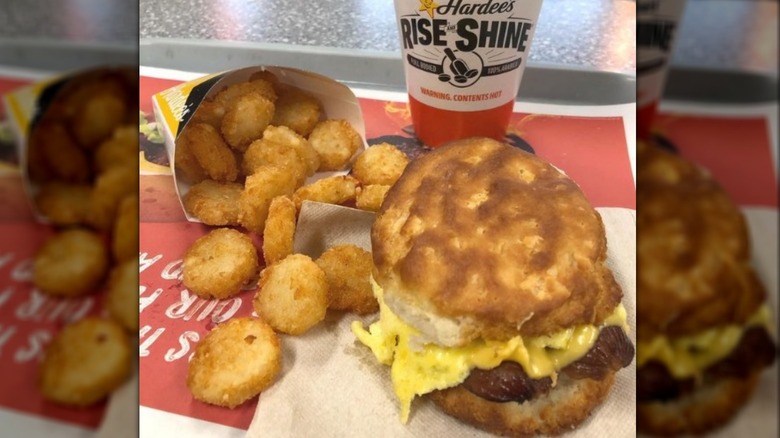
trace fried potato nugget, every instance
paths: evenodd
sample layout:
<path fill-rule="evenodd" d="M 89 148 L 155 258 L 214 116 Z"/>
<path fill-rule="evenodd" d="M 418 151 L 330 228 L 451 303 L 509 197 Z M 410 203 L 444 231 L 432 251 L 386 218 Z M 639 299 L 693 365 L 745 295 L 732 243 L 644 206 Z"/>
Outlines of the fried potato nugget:
<path fill-rule="evenodd" d="M 361 137 L 346 120 L 338 119 L 330 119 L 318 123 L 309 136 L 309 141 L 320 157 L 320 171 L 329 171 L 342 169 L 348 164 L 351 158 L 363 145 Z"/>
<path fill-rule="evenodd" d="M 355 199 L 356 194 L 357 180 L 351 176 L 345 175 L 340 175 L 321 179 L 309 185 L 301 187 L 294 192 L 293 199 L 297 209 L 300 210 L 302 202 L 306 200 L 332 204 L 342 204 Z"/>
<path fill-rule="evenodd" d="M 114 131 L 126 118 L 127 107 L 124 96 L 107 89 L 92 96 L 84 103 L 74 117 L 72 127 L 75 137 L 81 145 L 91 148 L 111 136 Z"/>
<path fill-rule="evenodd" d="M 221 122 L 221 131 L 228 144 L 234 149 L 240 152 L 245 151 L 251 142 L 261 137 L 264 131 L 269 124 L 274 114 L 274 102 L 255 92 L 240 96 L 229 108 Z"/>
<path fill-rule="evenodd" d="M 322 113 L 322 106 L 317 98 L 295 87 L 289 86 L 278 86 L 279 92 L 279 99 L 275 102 L 276 110 L 271 124 L 277 126 L 285 126 L 290 128 L 302 136 L 308 136 L 319 121 Z"/>
<path fill-rule="evenodd" d="M 189 364 L 187 379 L 187 386 L 195 399 L 210 404 L 233 408 L 258 395 L 273 383 L 281 367 L 281 348 L 279 338 L 270 326 L 259 319 L 246 317 L 232 319 L 215 327 L 199 343 Z"/>
<path fill-rule="evenodd" d="M 100 173 L 115 165 L 125 165 L 128 163 L 138 163 L 139 145 L 138 128 L 133 126 L 123 126 L 114 131 L 113 136 L 99 145 L 93 157 L 93 167 L 96 172 Z"/>
<path fill-rule="evenodd" d="M 46 241 L 36 255 L 33 266 L 33 282 L 40 291 L 49 295 L 65 297 L 72 297 L 82 295 L 97 290 L 109 267 L 108 254 L 105 246 L 96 233 L 83 229 L 69 229 L 53 236 Z"/>
<path fill-rule="evenodd" d="M 352 169 L 352 173 L 363 185 L 393 185 L 401 175 L 409 161 L 406 155 L 391 144 L 386 143 L 382 143 L 370 147 L 361 153 L 357 158 Z"/>
<path fill-rule="evenodd" d="M 210 298 L 225 299 L 240 292 L 241 288 L 256 275 L 259 264 L 256 250 L 250 238 L 238 231 L 226 228 L 219 228 L 212 231 L 196 240 L 190 248 L 186 251 L 183 262 L 183 283 L 190 291 L 203 298 Z"/>
<path fill-rule="evenodd" d="M 389 185 L 365 185 L 356 188 L 356 207 L 362 210 L 378 212 L 391 186 Z"/>
<path fill-rule="evenodd" d="M 133 193 L 138 193 L 139 174 L 137 165 L 113 166 L 98 176 L 94 184 L 90 199 L 90 208 L 87 219 L 88 223 L 100 230 L 109 230 L 114 223 L 120 201 L 127 195 Z"/>
<path fill-rule="evenodd" d="M 221 183 L 210 180 L 205 180 L 192 186 L 183 198 L 184 207 L 188 212 L 201 220 L 204 224 L 216 226 L 239 225 L 239 201 L 243 186 L 239 183 Z"/>
<path fill-rule="evenodd" d="M 325 274 L 319 266 L 307 256 L 300 254 L 293 254 L 266 268 L 261 274 L 258 291 L 254 298 L 253 303 L 255 311 L 277 331 L 293 335 L 303 334 L 325 318 L 328 302 L 328 284 Z"/>
<path fill-rule="evenodd" d="M 137 193 L 132 193 L 127 195 L 120 201 L 113 228 L 112 237 L 112 253 L 115 261 L 122 261 L 130 259 L 137 259 L 139 255 L 139 197 Z"/>
<path fill-rule="evenodd" d="M 183 142 L 185 148 L 195 159 L 197 163 L 209 178 L 221 182 L 230 182 L 235 181 L 238 175 L 238 169 L 236 158 L 230 148 L 223 140 L 220 134 L 213 126 L 203 123 L 187 124 L 177 141 L 177 149 Z"/>
<path fill-rule="evenodd" d="M 298 187 L 303 184 L 307 176 L 308 171 L 307 166 L 297 150 L 288 145 L 264 139 L 260 139 L 252 142 L 244 155 L 242 162 L 243 171 L 245 175 L 252 175 L 258 168 L 268 165 L 275 165 L 288 170 L 293 174 L 295 181 L 295 186 Z"/>
<path fill-rule="evenodd" d="M 242 96 L 255 92 L 259 94 L 272 102 L 277 101 L 277 96 L 273 84 L 267 81 L 260 79 L 247 82 L 243 82 L 230 85 L 216 94 L 213 101 L 219 104 L 226 108 L 228 108 Z"/>
<path fill-rule="evenodd" d="M 372 268 L 372 258 L 370 253 L 354 245 L 339 245 L 330 248 L 322 254 L 316 262 L 326 275 L 328 286 L 329 309 L 343 310 L 355 313 L 359 315 L 364 315 L 377 312 L 379 308 L 378 303 L 373 294 L 369 279 Z"/>
<path fill-rule="evenodd" d="M 40 144 L 40 135 L 33 130 L 30 134 L 26 155 L 27 172 L 31 181 L 40 183 L 56 179 L 48 164 L 45 152 Z"/>
<path fill-rule="evenodd" d="M 277 166 L 269 165 L 260 167 L 251 175 L 246 178 L 244 189 L 239 199 L 239 223 L 248 230 L 258 233 L 263 232 L 271 201 L 278 196 L 288 196 L 292 194 L 296 186 L 295 176 L 290 170 Z"/>
<path fill-rule="evenodd" d="M 271 265 L 293 253 L 293 245 L 296 222 L 296 207 L 292 200 L 285 196 L 280 196 L 273 199 L 270 205 L 267 219 L 264 228 L 262 249 L 266 265 Z"/>
<path fill-rule="evenodd" d="M 43 185 L 35 197 L 35 202 L 40 212 L 50 220 L 54 224 L 63 226 L 74 225 L 82 223 L 86 220 L 90 206 L 91 186 L 83 184 L 71 184 L 56 182 L 51 182 Z"/>
<path fill-rule="evenodd" d="M 90 165 L 86 154 L 73 139 L 66 128 L 62 123 L 50 122 L 42 122 L 33 129 L 31 136 L 31 148 L 39 149 L 42 157 L 45 161 L 49 174 L 55 179 L 66 182 L 77 183 L 83 183 L 89 180 L 91 173 Z"/>
<path fill-rule="evenodd" d="M 272 143 L 284 145 L 297 151 L 307 165 L 307 176 L 313 175 L 319 167 L 319 157 L 317 153 L 311 145 L 305 138 L 286 126 L 275 126 L 271 125 L 263 132 L 263 140 Z"/>
<path fill-rule="evenodd" d="M 190 123 L 206 123 L 220 130 L 226 111 L 226 107 L 219 102 L 213 101 L 215 100 L 204 99 L 196 109 L 194 114 L 192 116 Z"/>
<path fill-rule="evenodd" d="M 185 182 L 192 184 L 200 182 L 208 178 L 207 174 L 197 161 L 191 150 L 190 142 L 179 137 L 176 143 L 174 154 L 174 167 L 177 178 Z"/>
<path fill-rule="evenodd" d="M 45 350 L 40 368 L 39 383 L 42 394 L 47 399 L 61 404 L 81 407 L 91 405 L 103 399 L 122 384 L 129 377 L 131 370 L 131 350 L 130 341 L 120 325 L 111 320 L 97 317 L 90 317 L 66 326 L 52 340 Z"/>
<path fill-rule="evenodd" d="M 104 304 L 108 311 L 112 319 L 119 323 L 127 330 L 132 333 L 138 331 L 139 327 L 139 260 L 137 256 L 135 258 L 129 259 L 117 265 L 113 268 L 109 277 L 108 290 L 106 295 Z"/>

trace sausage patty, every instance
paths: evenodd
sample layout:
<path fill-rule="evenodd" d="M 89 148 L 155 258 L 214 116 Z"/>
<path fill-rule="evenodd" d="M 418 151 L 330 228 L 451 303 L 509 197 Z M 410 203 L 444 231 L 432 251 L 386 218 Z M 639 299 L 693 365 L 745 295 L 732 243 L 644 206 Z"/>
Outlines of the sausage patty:
<path fill-rule="evenodd" d="M 552 388 L 552 380 L 548 377 L 537 379 L 530 378 L 518 363 L 504 360 L 498 367 L 488 370 L 474 369 L 463 383 L 464 387 L 474 394 L 489 401 L 500 402 L 507 402 L 512 401 L 521 403 L 547 393 Z M 612 372 L 629 365 L 634 357 L 634 346 L 621 327 L 611 326 L 603 329 L 592 347 L 585 356 L 562 369 L 561 372 L 572 379 L 586 379 L 601 380 Z"/>

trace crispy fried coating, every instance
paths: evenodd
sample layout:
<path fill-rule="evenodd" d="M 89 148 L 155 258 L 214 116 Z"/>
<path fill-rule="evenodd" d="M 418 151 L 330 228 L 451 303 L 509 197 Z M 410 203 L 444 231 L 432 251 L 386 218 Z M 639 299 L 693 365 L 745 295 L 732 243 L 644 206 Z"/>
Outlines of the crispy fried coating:
<path fill-rule="evenodd" d="M 26 171 L 31 181 L 37 183 L 41 183 L 57 179 L 53 172 L 49 167 L 47 158 L 44 150 L 41 144 L 40 136 L 34 129 L 30 134 L 26 154 Z"/>
<path fill-rule="evenodd" d="M 260 79 L 233 84 L 228 86 L 216 94 L 213 101 L 227 108 L 228 108 L 242 96 L 255 92 L 259 94 L 272 102 L 277 101 L 277 95 L 272 84 L 270 82 Z"/>
<path fill-rule="evenodd" d="M 196 240 L 190 248 L 186 251 L 183 262 L 183 284 L 192 292 L 203 298 L 210 298 L 225 299 L 240 292 L 241 288 L 256 276 L 258 268 L 258 262 L 257 251 L 249 237 L 238 231 L 226 228 L 219 228 L 212 231 Z"/>
<path fill-rule="evenodd" d="M 53 236 L 46 241 L 36 255 L 33 267 L 33 282 L 40 291 L 49 295 L 67 297 L 73 297 L 96 291 L 107 271 L 109 266 L 108 255 L 105 245 L 97 234 L 88 230 L 75 228 L 67 230 Z"/>
<path fill-rule="evenodd" d="M 296 187 L 302 186 L 307 176 L 307 166 L 297 150 L 281 143 L 260 139 L 252 142 L 243 157 L 242 164 L 243 171 L 245 175 L 252 175 L 258 168 L 268 165 L 274 165 L 286 169 L 294 175 Z"/>
<path fill-rule="evenodd" d="M 309 185 L 304 186 L 296 190 L 292 197 L 298 210 L 300 210 L 302 202 L 306 200 L 332 204 L 342 204 L 355 199 L 356 194 L 357 180 L 351 176 L 345 175 L 339 175 L 321 179 Z"/>
<path fill-rule="evenodd" d="M 253 301 L 254 310 L 277 331 L 293 335 L 303 334 L 325 318 L 328 302 L 328 284 L 325 274 L 319 266 L 307 256 L 300 254 L 293 254 L 273 265 L 266 268 L 261 274 L 259 289 Z"/>
<path fill-rule="evenodd" d="M 318 123 L 309 136 L 309 141 L 320 157 L 320 171 L 329 171 L 343 169 L 349 162 L 351 158 L 363 145 L 361 137 L 346 120 L 338 119 L 330 119 Z"/>
<path fill-rule="evenodd" d="M 243 187 L 240 183 L 221 183 L 210 180 L 205 180 L 197 184 L 193 185 L 183 197 L 184 207 L 188 212 L 206 224 L 215 226 L 238 225 L 239 210 L 239 200 Z"/>
<path fill-rule="evenodd" d="M 202 168 L 193 154 L 190 142 L 186 138 L 182 139 L 181 136 L 176 142 L 174 154 L 174 167 L 176 178 L 187 183 L 194 184 L 204 180 L 208 178 L 208 176 L 203 168 Z"/>
<path fill-rule="evenodd" d="M 139 175 L 137 166 L 114 166 L 99 175 L 96 180 L 90 198 L 90 209 L 88 213 L 88 223 L 100 230 L 109 230 L 114 223 L 120 201 L 127 195 L 138 191 Z"/>
<path fill-rule="evenodd" d="M 287 196 L 292 194 L 296 186 L 295 176 L 290 170 L 278 166 L 268 165 L 256 169 L 255 173 L 246 178 L 244 189 L 239 199 L 239 223 L 248 230 L 258 233 L 263 232 L 271 201 L 278 196 Z"/>
<path fill-rule="evenodd" d="M 66 182 L 77 183 L 85 183 L 90 179 L 91 171 L 89 161 L 86 153 L 76 142 L 62 123 L 50 123 L 42 122 L 35 126 L 31 135 L 31 148 L 39 149 L 43 160 L 45 160 L 47 172 L 54 179 Z"/>
<path fill-rule="evenodd" d="M 233 408 L 261 393 L 273 383 L 281 367 L 281 348 L 279 338 L 270 326 L 258 318 L 233 318 L 214 328 L 200 341 L 189 364 L 187 379 L 187 386 L 196 400 L 215 405 Z"/>
<path fill-rule="evenodd" d="M 395 183 L 402 173 L 409 161 L 406 155 L 391 144 L 386 143 L 382 143 L 370 147 L 361 153 L 357 158 L 352 169 L 352 173 L 363 185 L 391 185 Z"/>
<path fill-rule="evenodd" d="M 216 181 L 225 182 L 235 181 L 238 175 L 238 169 L 236 158 L 230 148 L 223 140 L 220 134 L 213 126 L 202 123 L 188 124 L 184 131 L 177 140 L 177 148 L 180 143 L 185 143 L 185 147 L 192 155 L 208 177 Z"/>
<path fill-rule="evenodd" d="M 195 112 L 192 116 L 190 123 L 206 123 L 220 130 L 226 111 L 226 107 L 221 103 L 208 99 L 204 99 L 195 110 Z"/>
<path fill-rule="evenodd" d="M 56 225 L 66 226 L 83 223 L 86 219 L 90 204 L 91 186 L 84 184 L 71 184 L 56 182 L 51 182 L 43 185 L 35 197 L 35 202 L 40 212 Z"/>
<path fill-rule="evenodd" d="M 39 385 L 43 396 L 48 400 L 61 404 L 73 406 L 90 406 L 103 399 L 127 379 L 131 371 L 131 349 L 129 340 L 119 324 L 111 320 L 97 317 L 90 317 L 68 325 L 57 334 L 46 348 L 40 368 Z"/>
<path fill-rule="evenodd" d="M 119 205 L 113 227 L 112 238 L 112 253 L 115 261 L 122 261 L 130 259 L 137 259 L 139 255 L 139 197 L 137 193 L 131 193 L 122 198 Z"/>
<path fill-rule="evenodd" d="M 274 111 L 274 103 L 258 93 L 253 92 L 241 96 L 229 106 L 220 126 L 222 134 L 229 145 L 234 149 L 240 152 L 245 151 L 251 142 L 260 138 L 273 117 Z"/>
<path fill-rule="evenodd" d="M 294 203 L 287 196 L 278 196 L 273 199 L 270 205 L 267 219 L 264 228 L 262 249 L 266 265 L 271 265 L 293 253 L 293 245 L 296 222 L 296 208 Z"/>
<path fill-rule="evenodd" d="M 322 106 L 317 98 L 295 87 L 289 86 L 278 86 L 279 92 L 279 97 L 276 103 L 276 110 L 271 124 L 277 126 L 285 126 L 290 128 L 299 134 L 305 137 L 309 135 L 319 121 L 322 113 Z"/>
<path fill-rule="evenodd" d="M 357 187 L 356 192 L 356 205 L 358 209 L 376 212 L 381 208 L 381 205 L 391 186 L 387 185 L 365 185 Z"/>
<path fill-rule="evenodd" d="M 317 265 L 323 270 L 326 275 L 328 285 L 329 309 L 343 310 L 362 315 L 374 313 L 379 310 L 378 302 L 373 294 L 369 279 L 371 274 L 372 266 L 371 254 L 363 249 L 353 245 L 340 245 L 329 248 L 316 261 Z"/>
<path fill-rule="evenodd" d="M 271 125 L 263 132 L 263 140 L 268 142 L 281 144 L 296 150 L 305 162 L 307 167 L 307 176 L 313 175 L 319 167 L 319 156 L 308 141 L 302 136 L 298 134 L 293 130 L 285 126 L 275 126 Z"/>
<path fill-rule="evenodd" d="M 112 318 L 123 326 L 130 333 L 137 332 L 139 328 L 139 261 L 137 256 L 126 260 L 117 265 L 113 268 L 109 277 L 108 290 L 105 299 L 104 304 Z"/>
<path fill-rule="evenodd" d="M 110 137 L 113 133 L 127 118 L 128 106 L 124 92 L 114 87 L 110 84 L 93 84 L 94 90 L 78 107 L 72 119 L 72 130 L 77 141 L 83 146 L 90 149 L 94 147 Z"/>
<path fill-rule="evenodd" d="M 115 165 L 126 165 L 130 163 L 138 164 L 139 148 L 138 128 L 133 126 L 122 126 L 114 131 L 113 135 L 98 146 L 93 157 L 93 167 L 96 172 L 100 173 Z"/>

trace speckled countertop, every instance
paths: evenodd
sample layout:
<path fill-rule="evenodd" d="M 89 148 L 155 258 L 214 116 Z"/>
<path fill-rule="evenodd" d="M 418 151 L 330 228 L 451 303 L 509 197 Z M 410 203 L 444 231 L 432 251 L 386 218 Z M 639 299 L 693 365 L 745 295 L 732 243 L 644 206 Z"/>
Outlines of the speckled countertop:
<path fill-rule="evenodd" d="M 190 38 L 282 43 L 389 51 L 399 51 L 399 46 L 393 2 L 389 0 L 322 1 L 306 3 L 306 7 L 295 7 L 295 3 L 279 1 L 237 2 L 221 2 L 222 7 L 216 7 L 208 0 L 171 0 L 164 2 L 141 0 L 141 38 Z M 531 61 L 542 61 L 622 72 L 633 72 L 635 65 L 635 3 L 630 1 L 594 0 L 544 0 L 531 51 Z"/>
<path fill-rule="evenodd" d="M 5 39 L 24 38 L 46 40 L 82 42 L 100 42 L 112 44 L 133 44 L 137 43 L 139 24 L 138 20 L 139 14 L 138 1 L 127 0 L 2 0 L 0 4 L 0 37 Z"/>
<path fill-rule="evenodd" d="M 83 41 L 134 44 L 138 39 L 168 38 L 279 43 L 386 51 L 398 51 L 398 43 L 393 4 L 391 0 L 322 0 L 303 3 L 278 0 L 235 1 L 227 0 L 140 0 L 139 8 L 130 0 L 5 0 L 0 3 L 0 38 L 45 38 L 61 41 Z M 718 69 L 743 69 L 777 74 L 778 30 L 778 1 L 688 0 L 673 62 L 677 66 L 707 67 Z M 635 2 L 626 0 L 545 0 L 531 51 L 531 62 L 546 62 L 605 71 L 633 73 L 635 66 Z"/>

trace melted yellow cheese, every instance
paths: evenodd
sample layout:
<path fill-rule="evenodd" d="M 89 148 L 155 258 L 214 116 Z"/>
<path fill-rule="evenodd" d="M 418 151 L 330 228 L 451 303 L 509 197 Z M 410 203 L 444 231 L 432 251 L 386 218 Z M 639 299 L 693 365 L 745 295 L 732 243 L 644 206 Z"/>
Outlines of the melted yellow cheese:
<path fill-rule="evenodd" d="M 551 335 L 524 339 L 520 335 L 507 341 L 479 340 L 462 347 L 447 348 L 428 343 L 420 346 L 419 332 L 404 322 L 388 308 L 383 299 L 383 290 L 371 279 L 372 286 L 380 306 L 380 318 L 366 330 L 358 320 L 352 324 L 352 331 L 361 342 L 370 348 L 380 363 L 391 366 L 392 383 L 400 404 L 402 422 L 407 423 L 412 400 L 416 396 L 455 386 L 463 382 L 473 368 L 488 369 L 494 368 L 506 360 L 519 363 L 531 378 L 551 377 L 555 385 L 558 370 L 586 355 L 599 335 L 600 328 L 592 325 L 576 326 Z M 626 312 L 621 303 L 603 325 L 620 325 L 627 331 Z"/>
<path fill-rule="evenodd" d="M 765 326 L 769 332 L 773 334 L 771 311 L 767 305 L 762 305 L 743 326 L 731 325 L 713 328 L 694 335 L 671 339 L 664 336 L 659 336 L 649 341 L 637 343 L 637 365 L 640 367 L 650 360 L 658 361 L 664 364 L 672 376 L 679 379 L 694 377 L 699 377 L 706 368 L 728 356 L 738 344 L 745 330 L 750 327 L 757 326 Z"/>

